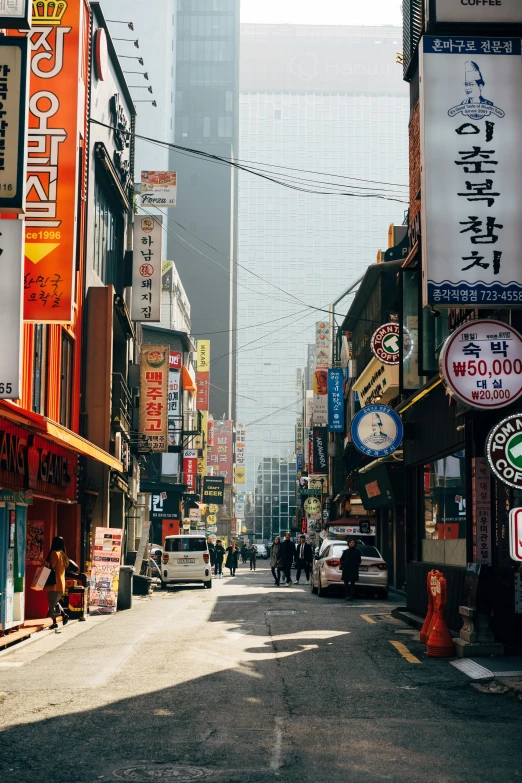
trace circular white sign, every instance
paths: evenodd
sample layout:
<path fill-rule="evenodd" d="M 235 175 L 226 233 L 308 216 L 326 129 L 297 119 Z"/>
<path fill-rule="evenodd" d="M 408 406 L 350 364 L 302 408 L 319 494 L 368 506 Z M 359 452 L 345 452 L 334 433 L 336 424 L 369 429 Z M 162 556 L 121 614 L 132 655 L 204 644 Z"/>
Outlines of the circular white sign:
<path fill-rule="evenodd" d="M 376 457 L 386 456 L 396 451 L 403 439 L 403 427 L 401 419 L 394 410 L 384 404 L 375 404 L 366 406 L 357 413 L 351 424 L 351 432 L 354 446 L 363 454 Z"/>
<path fill-rule="evenodd" d="M 399 324 L 395 322 L 391 322 L 383 325 L 376 330 L 371 339 L 371 350 L 374 356 L 382 363 L 392 365 L 398 364 L 400 360 L 400 352 L 399 345 L 400 333 Z"/>
<path fill-rule="evenodd" d="M 491 471 L 505 484 L 518 489 L 522 489 L 522 414 L 513 414 L 497 423 L 492 429 L 488 435 L 486 443 L 486 458 Z"/>
<path fill-rule="evenodd" d="M 485 319 L 473 321 L 462 326 L 450 335 L 445 342 L 441 353 L 439 366 L 441 375 L 452 394 L 471 407 L 482 409 L 491 409 L 503 407 L 516 401 L 522 394 L 522 336 L 510 326 L 500 321 Z"/>

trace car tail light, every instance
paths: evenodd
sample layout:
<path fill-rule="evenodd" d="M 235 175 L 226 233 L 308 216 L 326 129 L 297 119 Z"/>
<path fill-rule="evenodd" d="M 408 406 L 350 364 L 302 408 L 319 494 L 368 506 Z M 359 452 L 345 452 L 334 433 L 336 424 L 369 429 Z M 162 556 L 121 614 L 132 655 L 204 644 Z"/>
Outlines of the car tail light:
<path fill-rule="evenodd" d="M 339 568 L 340 564 L 340 559 L 327 559 L 326 561 L 326 565 L 333 568 Z"/>
<path fill-rule="evenodd" d="M 378 569 L 383 571 L 388 570 L 388 567 L 386 563 L 378 563 L 380 564 L 376 564 Z"/>
<path fill-rule="evenodd" d="M 164 552 L 162 556 L 162 562 L 163 564 L 167 564 L 169 560 L 169 556 L 168 553 Z"/>
<path fill-rule="evenodd" d="M 207 552 L 206 551 L 203 555 L 203 558 L 205 563 L 209 563 L 210 558 L 210 554 Z"/>

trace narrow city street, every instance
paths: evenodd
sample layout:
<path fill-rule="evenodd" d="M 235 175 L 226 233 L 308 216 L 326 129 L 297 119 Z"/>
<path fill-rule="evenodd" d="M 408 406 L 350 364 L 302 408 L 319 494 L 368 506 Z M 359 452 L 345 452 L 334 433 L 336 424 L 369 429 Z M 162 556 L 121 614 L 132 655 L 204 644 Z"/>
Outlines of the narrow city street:
<path fill-rule="evenodd" d="M 0 656 L 0 766 L 2 781 L 21 783 L 37 780 L 88 783 L 100 780 L 160 781 L 210 780 L 230 783 L 278 780 L 293 783 L 328 780 L 332 783 L 456 783 L 462 781 L 509 783 L 522 777 L 519 762 L 521 705 L 513 696 L 481 694 L 446 660 L 427 659 L 415 631 L 390 615 L 395 603 L 362 596 L 349 605 L 340 597 L 317 598 L 307 586 L 275 587 L 265 562 L 255 573 L 242 566 L 236 578 L 215 579 L 211 592 L 195 587 L 158 592 L 150 598 L 136 598 L 132 610 L 105 617 L 90 617 Z"/>

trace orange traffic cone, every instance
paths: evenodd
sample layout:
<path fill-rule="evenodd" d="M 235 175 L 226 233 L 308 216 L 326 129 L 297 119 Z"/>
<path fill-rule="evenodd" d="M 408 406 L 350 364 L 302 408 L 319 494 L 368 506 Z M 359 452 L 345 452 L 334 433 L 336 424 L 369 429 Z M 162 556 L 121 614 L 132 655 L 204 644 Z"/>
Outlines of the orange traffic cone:
<path fill-rule="evenodd" d="M 453 657 L 454 653 L 454 646 L 453 639 L 447 625 L 443 614 L 437 606 L 434 612 L 435 620 L 428 638 L 427 647 L 427 655 L 430 657 Z"/>
<path fill-rule="evenodd" d="M 434 609 L 433 602 L 433 595 L 431 589 L 431 577 L 435 572 L 433 571 L 428 573 L 427 578 L 428 609 L 427 614 L 420 633 L 420 641 L 423 645 L 427 643 L 432 622 Z"/>

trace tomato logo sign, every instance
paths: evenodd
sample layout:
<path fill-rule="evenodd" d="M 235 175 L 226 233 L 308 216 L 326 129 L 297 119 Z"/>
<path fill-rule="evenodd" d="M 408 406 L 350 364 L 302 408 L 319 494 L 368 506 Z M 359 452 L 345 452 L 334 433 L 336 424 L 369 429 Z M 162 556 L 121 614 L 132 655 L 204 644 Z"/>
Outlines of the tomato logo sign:
<path fill-rule="evenodd" d="M 373 354 L 381 363 L 391 365 L 399 364 L 400 354 L 399 348 L 400 344 L 400 337 L 399 324 L 395 322 L 391 322 L 383 325 L 376 330 L 373 335 L 371 341 L 371 350 Z"/>

